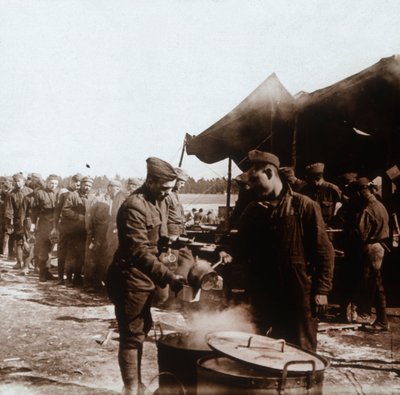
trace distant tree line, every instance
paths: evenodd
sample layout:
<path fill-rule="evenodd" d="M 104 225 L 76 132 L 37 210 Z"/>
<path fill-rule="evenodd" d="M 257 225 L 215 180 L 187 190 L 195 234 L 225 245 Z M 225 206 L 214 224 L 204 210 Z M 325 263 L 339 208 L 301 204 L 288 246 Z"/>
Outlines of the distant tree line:
<path fill-rule="evenodd" d="M 221 178 L 217 178 L 207 179 L 202 178 L 196 181 L 191 176 L 186 183 L 181 193 L 206 194 L 222 194 L 226 193 L 227 189 L 227 180 L 225 177 Z M 108 183 L 111 179 L 104 175 L 102 176 L 97 176 L 93 177 L 94 181 L 93 186 L 93 190 L 98 191 L 106 191 Z M 127 178 L 122 178 L 119 174 L 112 178 L 121 181 L 123 187 L 125 188 L 127 184 Z M 61 186 L 65 188 L 69 185 L 71 177 L 64 177 L 61 182 Z M 232 182 L 232 193 L 238 193 L 236 182 Z"/>
<path fill-rule="evenodd" d="M 217 178 L 207 179 L 202 178 L 197 181 L 190 177 L 189 178 L 184 187 L 181 191 L 181 193 L 210 194 L 221 194 L 226 193 L 227 189 L 227 180 L 225 177 L 221 178 Z M 232 193 L 237 193 L 237 186 L 236 182 L 232 182 L 232 190 L 231 188 Z"/>

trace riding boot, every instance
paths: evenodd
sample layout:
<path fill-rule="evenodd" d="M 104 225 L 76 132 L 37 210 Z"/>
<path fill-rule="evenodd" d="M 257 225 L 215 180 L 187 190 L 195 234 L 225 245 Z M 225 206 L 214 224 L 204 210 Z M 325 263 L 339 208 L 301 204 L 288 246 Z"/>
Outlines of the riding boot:
<path fill-rule="evenodd" d="M 123 349 L 119 348 L 118 357 L 119 365 L 124 386 L 122 394 L 125 395 L 137 395 L 138 383 L 138 349 Z"/>
<path fill-rule="evenodd" d="M 46 267 L 46 260 L 41 259 L 40 258 L 38 262 L 39 266 L 39 281 L 42 282 L 46 282 L 48 279 L 48 270 Z"/>

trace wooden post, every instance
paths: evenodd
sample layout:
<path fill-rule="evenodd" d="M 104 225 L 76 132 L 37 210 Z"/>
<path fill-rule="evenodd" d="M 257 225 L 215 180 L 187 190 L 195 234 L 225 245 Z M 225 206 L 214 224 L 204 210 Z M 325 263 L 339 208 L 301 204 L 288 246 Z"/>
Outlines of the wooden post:
<path fill-rule="evenodd" d="M 179 162 L 178 167 L 181 167 L 182 165 L 184 154 L 186 146 L 186 138 L 185 136 L 182 149 L 180 158 Z"/>
<path fill-rule="evenodd" d="M 230 156 L 229 155 L 228 162 L 228 171 L 227 190 L 227 196 L 226 205 L 227 215 L 226 222 L 228 225 L 229 227 L 229 222 L 230 204 L 231 194 L 232 174 L 232 160 Z"/>

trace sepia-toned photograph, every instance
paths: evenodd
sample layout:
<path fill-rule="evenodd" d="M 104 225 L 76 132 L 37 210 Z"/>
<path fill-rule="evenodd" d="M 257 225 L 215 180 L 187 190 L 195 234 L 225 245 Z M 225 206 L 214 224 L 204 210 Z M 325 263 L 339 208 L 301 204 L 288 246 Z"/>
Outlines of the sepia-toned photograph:
<path fill-rule="evenodd" d="M 261 395 L 400 394 L 400 2 L 396 0 L 146 0 L 0 0 L 0 395 Z"/>

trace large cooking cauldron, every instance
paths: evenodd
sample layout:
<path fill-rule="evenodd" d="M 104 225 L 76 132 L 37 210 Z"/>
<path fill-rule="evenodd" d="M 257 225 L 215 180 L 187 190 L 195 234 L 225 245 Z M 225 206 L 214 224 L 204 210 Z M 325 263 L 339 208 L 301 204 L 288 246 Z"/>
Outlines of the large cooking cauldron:
<path fill-rule="evenodd" d="M 281 373 L 274 372 L 255 366 L 229 358 L 221 356 L 208 356 L 199 359 L 197 369 L 197 395 L 259 395 L 296 394 L 318 395 L 322 394 L 324 371 L 315 371 L 315 364 L 311 372 L 303 373 L 288 373 L 291 362 L 289 361 Z M 325 366 L 328 366 L 328 361 L 324 360 Z"/>
<path fill-rule="evenodd" d="M 178 388 L 177 382 L 182 384 L 185 390 L 187 395 L 196 395 L 197 379 L 197 360 L 203 357 L 211 355 L 212 351 L 208 346 L 205 340 L 206 332 L 187 332 L 171 333 L 160 337 L 157 342 L 158 355 L 159 377 L 159 389 L 156 393 L 160 395 L 173 394 L 174 388 Z"/>

